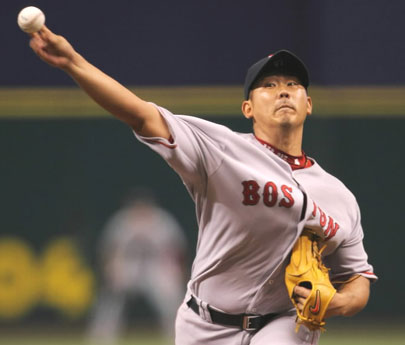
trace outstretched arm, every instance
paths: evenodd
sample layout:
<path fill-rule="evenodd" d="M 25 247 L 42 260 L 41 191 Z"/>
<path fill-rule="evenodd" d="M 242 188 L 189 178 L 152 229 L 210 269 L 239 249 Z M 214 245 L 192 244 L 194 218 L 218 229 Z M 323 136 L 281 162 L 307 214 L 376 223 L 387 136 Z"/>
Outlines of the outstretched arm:
<path fill-rule="evenodd" d="M 352 280 L 340 287 L 331 301 L 326 312 L 325 317 L 326 318 L 339 315 L 342 316 L 352 316 L 361 311 L 367 304 L 370 292 L 370 280 L 362 276 L 358 276 L 356 279 Z M 310 290 L 299 286 L 294 287 L 295 300 L 297 301 L 298 307 L 302 309 L 306 299 L 310 294 Z"/>
<path fill-rule="evenodd" d="M 62 36 L 56 35 L 45 26 L 40 31 L 33 34 L 30 42 L 30 46 L 39 57 L 50 65 L 61 69 L 73 78 L 76 82 L 89 96 L 110 113 L 129 125 L 140 135 L 150 137 L 154 136 L 161 137 L 168 139 L 170 134 L 166 123 L 154 106 L 138 97 L 133 93 L 115 80 L 107 75 L 84 59 L 80 54 L 76 52 L 69 42 Z"/>

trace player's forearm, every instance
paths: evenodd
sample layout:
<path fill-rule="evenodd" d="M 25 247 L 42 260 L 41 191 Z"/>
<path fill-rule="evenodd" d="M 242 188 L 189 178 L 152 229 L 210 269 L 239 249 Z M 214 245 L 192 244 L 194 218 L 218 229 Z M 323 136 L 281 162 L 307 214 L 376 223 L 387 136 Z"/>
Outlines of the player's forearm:
<path fill-rule="evenodd" d="M 67 65 L 64 69 L 90 97 L 102 107 L 115 116 L 129 125 L 137 131 L 141 131 L 144 124 L 148 117 L 152 118 L 158 116 L 156 108 L 138 97 L 125 87 L 88 62 L 80 54 L 75 53 L 71 63 Z"/>
<path fill-rule="evenodd" d="M 38 32 L 34 32 L 31 36 L 30 45 L 36 54 L 44 61 L 54 67 L 60 68 L 70 75 L 88 95 L 109 112 L 132 127 L 138 133 L 145 136 L 156 136 L 169 138 L 170 134 L 167 125 L 155 107 L 139 98 L 129 90 L 119 83 L 88 62 L 79 54 L 74 49 L 71 45 L 64 37 L 55 34 L 44 25 Z"/>
<path fill-rule="evenodd" d="M 340 289 L 339 288 L 337 292 L 331 302 L 326 313 L 325 318 L 338 315 L 343 316 L 352 316 L 361 311 L 367 304 L 370 292 L 370 280 L 364 277 L 360 276 L 358 278 L 346 284 Z"/>

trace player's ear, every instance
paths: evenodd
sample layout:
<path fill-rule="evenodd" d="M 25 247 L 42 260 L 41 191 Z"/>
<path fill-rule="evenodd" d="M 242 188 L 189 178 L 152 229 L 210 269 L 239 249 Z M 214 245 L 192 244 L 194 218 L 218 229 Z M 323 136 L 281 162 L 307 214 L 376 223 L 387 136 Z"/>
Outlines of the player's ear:
<path fill-rule="evenodd" d="M 242 102 L 242 107 L 241 105 L 242 113 L 243 113 L 245 117 L 249 119 L 253 117 L 253 109 L 252 104 L 250 99 Z"/>
<path fill-rule="evenodd" d="M 311 97 L 308 96 L 307 99 L 307 115 L 311 115 L 312 113 L 312 101 Z"/>

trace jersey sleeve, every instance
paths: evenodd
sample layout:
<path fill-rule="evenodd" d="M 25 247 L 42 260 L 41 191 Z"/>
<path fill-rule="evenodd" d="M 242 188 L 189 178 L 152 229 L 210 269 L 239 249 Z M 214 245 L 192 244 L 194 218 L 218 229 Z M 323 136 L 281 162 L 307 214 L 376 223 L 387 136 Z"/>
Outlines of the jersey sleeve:
<path fill-rule="evenodd" d="M 355 226 L 348 236 L 332 254 L 324 258 L 324 261 L 327 267 L 331 268 L 331 281 L 345 281 L 355 275 L 361 275 L 373 281 L 378 279 L 374 273 L 373 268 L 368 262 L 368 256 L 365 250 L 363 242 L 364 235 L 360 219 L 360 211 L 356 202 Z"/>
<path fill-rule="evenodd" d="M 181 115 L 175 115 L 166 109 L 155 105 L 166 122 L 168 126 L 171 136 L 170 140 L 158 137 L 143 137 L 134 132 L 136 138 L 161 156 L 180 176 L 190 191 L 197 186 L 201 186 L 207 177 L 217 169 L 221 162 L 221 158 L 217 153 L 221 151 L 221 143 L 215 138 L 215 134 L 218 138 L 218 129 L 222 126 L 200 119 L 191 116 Z"/>

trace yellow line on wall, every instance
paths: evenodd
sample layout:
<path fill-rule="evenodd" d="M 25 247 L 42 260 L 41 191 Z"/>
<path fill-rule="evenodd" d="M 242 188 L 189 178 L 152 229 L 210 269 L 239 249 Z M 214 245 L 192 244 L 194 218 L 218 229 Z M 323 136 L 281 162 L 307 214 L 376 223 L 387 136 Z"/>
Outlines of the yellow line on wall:
<path fill-rule="evenodd" d="M 76 118 L 105 117 L 110 116 L 81 90 L 75 87 L 38 87 L 32 88 L 21 87 L 17 88 L 0 88 L 0 118 Z M 310 88 L 309 93 L 313 100 L 315 116 L 405 116 L 405 86 L 378 87 L 374 86 L 360 87 L 324 87 L 314 86 Z M 175 113 L 195 115 L 206 117 L 213 116 L 241 116 L 240 105 L 242 101 L 242 86 L 171 86 L 167 87 L 129 87 L 142 98 L 163 106 Z"/>

